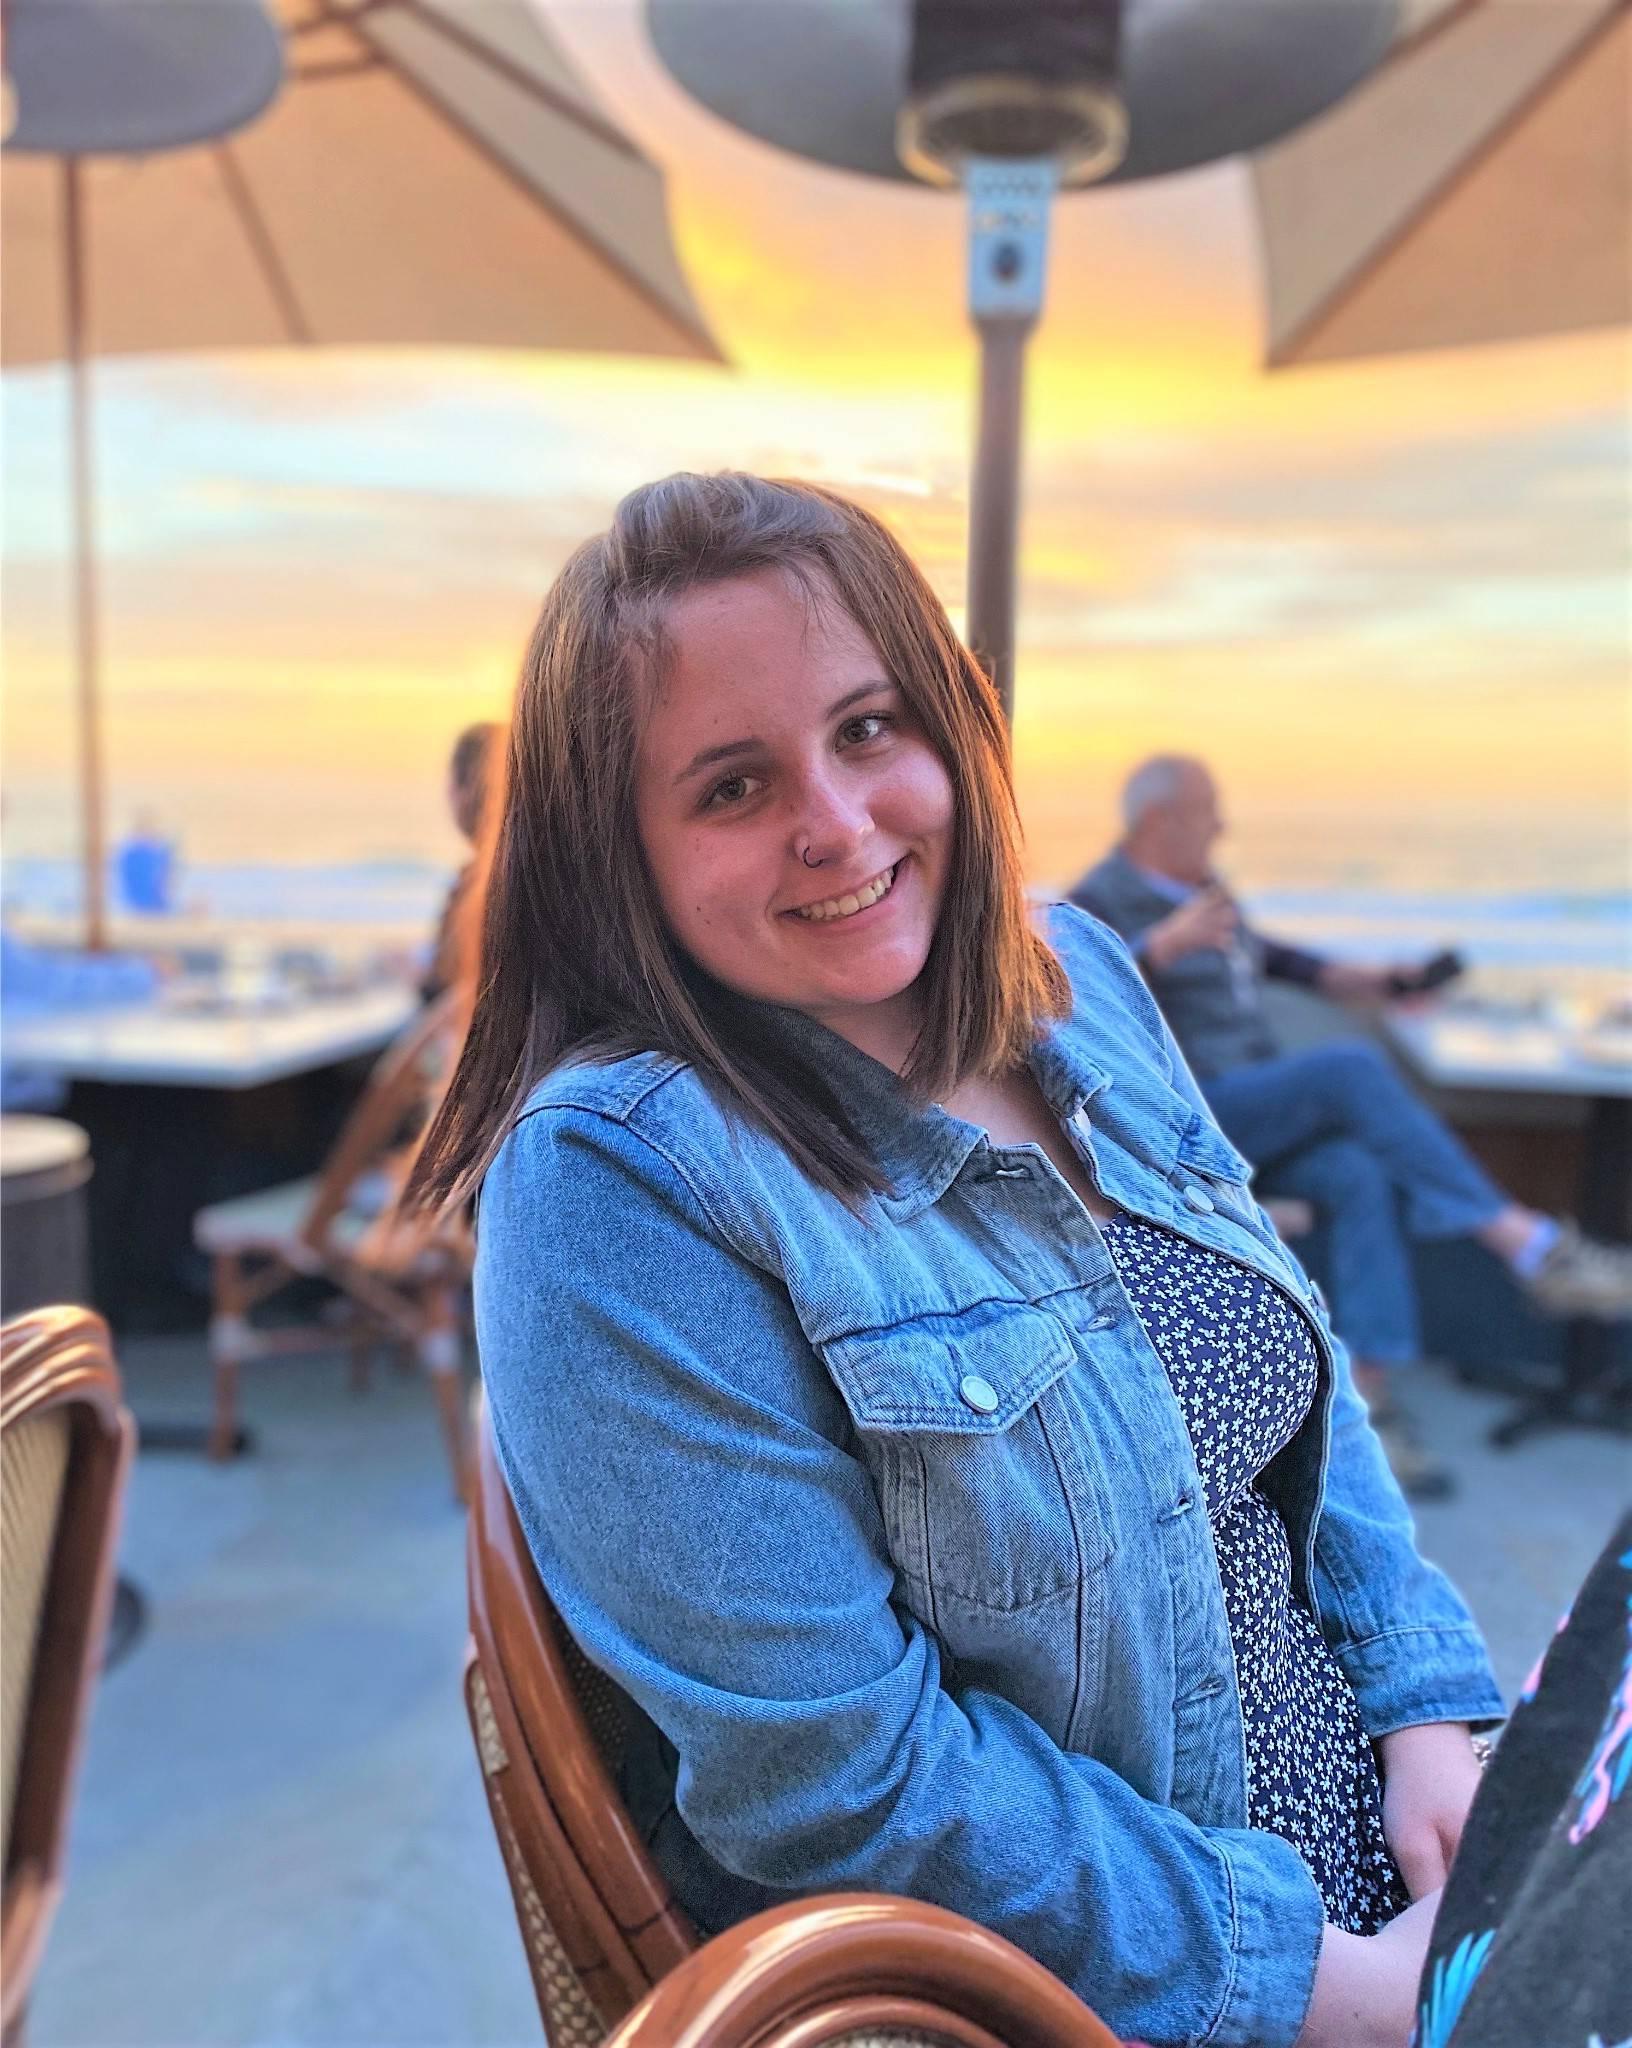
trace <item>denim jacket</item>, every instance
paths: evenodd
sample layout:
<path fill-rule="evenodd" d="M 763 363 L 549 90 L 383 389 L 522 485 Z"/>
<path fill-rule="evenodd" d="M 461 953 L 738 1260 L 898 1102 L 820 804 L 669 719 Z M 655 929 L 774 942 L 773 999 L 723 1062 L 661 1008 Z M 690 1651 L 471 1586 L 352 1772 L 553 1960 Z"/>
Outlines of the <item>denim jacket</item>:
<path fill-rule="evenodd" d="M 787 1897 L 844 1887 L 908 1895 L 960 1911 L 1014 1941 L 1071 1985 L 1117 2031 L 1163 2047 L 1287 2048 L 1301 2028 L 1322 1936 L 1322 1901 L 1293 1847 L 1248 1826 L 1243 1722 L 1221 1587 L 1196 1462 L 1176 1398 L 1088 1213 L 1038 1146 L 1004 1147 L 940 1108 L 913 1106 L 891 1073 L 809 1019 L 778 1010 L 774 1024 L 844 1092 L 891 1183 L 858 1211 L 811 1184 L 774 1142 L 724 1110 L 690 1067 L 658 1055 L 562 1066 L 535 1088 L 487 1175 L 480 1198 L 476 1292 L 479 1345 L 502 1463 L 542 1579 L 577 1640 L 656 1724 L 671 1764 L 652 1839 L 682 1899 L 705 1930 Z M 1289 1530 L 1297 1591 L 1318 1616 L 1374 1736 L 1421 1721 L 1490 1719 L 1503 1711 L 1477 1628 L 1447 1581 L 1417 1556 L 1410 1523 L 1316 1292 L 1248 1193 L 1246 1166 L 1210 1118 L 1122 941 L 1080 911 L 1058 907 L 1048 930 L 1075 991 L 1074 1013 L 1038 1042 L 1031 1068 L 1059 1123 L 1108 1200 L 1271 1277 L 1301 1306 L 1316 1334 L 1324 1372 L 1311 1416 L 1265 1477 Z"/>

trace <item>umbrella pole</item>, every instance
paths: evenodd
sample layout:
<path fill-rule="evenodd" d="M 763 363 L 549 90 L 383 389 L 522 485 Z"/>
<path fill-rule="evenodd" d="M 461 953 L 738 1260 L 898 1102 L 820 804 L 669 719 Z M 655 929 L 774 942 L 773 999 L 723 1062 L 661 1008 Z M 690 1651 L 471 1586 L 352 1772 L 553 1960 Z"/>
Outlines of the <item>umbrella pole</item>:
<path fill-rule="evenodd" d="M 70 377 L 76 645 L 78 688 L 80 796 L 85 944 L 93 953 L 107 950 L 102 742 L 99 706 L 99 626 L 95 564 L 95 516 L 89 367 L 86 354 L 83 221 L 80 160 L 72 156 L 64 159 L 64 199 L 67 354 Z"/>
<path fill-rule="evenodd" d="M 970 646 L 992 679 L 1011 725 L 1013 708 L 1016 566 L 1018 542 L 1025 347 L 1044 300 L 1049 214 L 1059 175 L 1053 159 L 1001 159 L 970 157 L 963 166 L 963 181 L 969 200 L 969 308 L 981 348 L 979 417 L 971 496 L 968 565 L 968 634 Z"/>

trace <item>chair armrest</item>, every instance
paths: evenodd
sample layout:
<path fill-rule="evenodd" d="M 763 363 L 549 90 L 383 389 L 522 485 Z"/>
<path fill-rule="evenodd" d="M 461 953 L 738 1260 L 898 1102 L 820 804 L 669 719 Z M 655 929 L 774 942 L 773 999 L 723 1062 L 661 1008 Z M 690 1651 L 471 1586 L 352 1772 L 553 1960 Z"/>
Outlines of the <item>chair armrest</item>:
<path fill-rule="evenodd" d="M 1005 1940 L 949 1911 L 911 1900 L 870 1894 L 835 1894 L 772 1910 L 722 1932 L 665 1977 L 611 2034 L 603 2048 L 820 2048 L 856 2037 L 924 2033 L 959 2048 L 1119 2048 L 1116 2039 L 1063 1982 Z"/>

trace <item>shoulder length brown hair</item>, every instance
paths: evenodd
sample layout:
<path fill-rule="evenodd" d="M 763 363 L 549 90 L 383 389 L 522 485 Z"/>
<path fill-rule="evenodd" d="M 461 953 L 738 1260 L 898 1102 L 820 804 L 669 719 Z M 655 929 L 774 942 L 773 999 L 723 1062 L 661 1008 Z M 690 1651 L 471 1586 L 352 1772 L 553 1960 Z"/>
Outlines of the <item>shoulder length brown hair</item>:
<path fill-rule="evenodd" d="M 532 1086 L 569 1054 L 601 1060 L 646 1050 L 688 1061 L 727 1104 L 774 1136 L 812 1179 L 852 1201 L 885 1184 L 867 1142 L 821 1077 L 767 1042 L 764 1013 L 705 975 L 669 936 L 639 842 L 633 796 L 641 711 L 664 671 L 666 608 L 693 587 L 772 569 L 792 577 L 816 603 L 835 597 L 871 641 L 952 778 L 956 820 L 945 902 L 923 975 L 924 1024 L 902 1081 L 927 1103 L 974 1074 L 1003 1072 L 1024 1058 L 1040 1023 L 1068 1004 L 1064 971 L 1029 925 L 1005 723 L 993 688 L 958 638 L 926 579 L 882 521 L 832 490 L 813 484 L 728 473 L 676 475 L 636 490 L 620 503 L 610 530 L 575 551 L 546 597 L 521 670 L 500 798 L 490 806 L 475 1002 L 461 1058 L 423 1145 L 404 1199 L 411 1205 L 440 1205 L 472 1193 Z"/>

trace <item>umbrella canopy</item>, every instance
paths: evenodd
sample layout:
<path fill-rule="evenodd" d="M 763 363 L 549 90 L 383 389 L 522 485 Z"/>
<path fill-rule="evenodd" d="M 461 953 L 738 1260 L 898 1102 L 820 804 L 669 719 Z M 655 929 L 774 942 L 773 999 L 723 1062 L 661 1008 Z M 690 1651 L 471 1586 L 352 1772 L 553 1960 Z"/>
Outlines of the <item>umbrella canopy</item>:
<path fill-rule="evenodd" d="M 724 359 L 695 306 L 669 237 L 662 174 L 611 121 L 524 0 L 278 0 L 274 23 L 253 0 L 6 0 L 7 133 L 0 196 L 0 358 L 7 368 L 66 359 L 73 379 L 73 465 L 82 829 L 88 943 L 105 943 L 101 758 L 88 361 L 97 354 L 235 349 L 311 343 L 506 346 Z"/>
<path fill-rule="evenodd" d="M 87 265 L 84 346 L 89 353 L 265 347 L 288 343 L 489 345 L 722 358 L 692 298 L 668 234 L 662 174 L 609 119 L 524 0 L 374 0 L 367 6 L 280 0 L 287 77 L 272 111 L 240 132 L 195 148 L 130 136 L 131 96 L 114 74 L 104 95 L 82 94 L 74 131 L 51 111 L 57 82 L 32 71 L 32 17 L 59 15 L 64 0 L 9 0 L 7 66 L 16 87 L 17 121 L 5 153 L 0 333 L 7 368 L 67 355 L 63 279 L 66 250 L 62 166 L 24 151 L 102 158 L 81 165 Z M 196 24 L 225 11 L 216 0 L 103 1 L 106 15 L 174 17 L 173 64 L 197 66 Z"/>
<path fill-rule="evenodd" d="M 1500 341 L 1627 323 L 1632 309 L 1632 4 L 1616 0 L 1416 0 L 1394 53 L 1371 79 L 1313 124 L 1258 154 L 1253 165 L 1264 252 L 1269 364 L 1280 366 Z"/>

